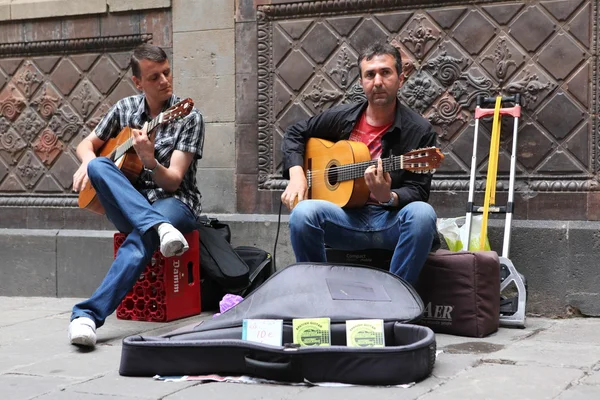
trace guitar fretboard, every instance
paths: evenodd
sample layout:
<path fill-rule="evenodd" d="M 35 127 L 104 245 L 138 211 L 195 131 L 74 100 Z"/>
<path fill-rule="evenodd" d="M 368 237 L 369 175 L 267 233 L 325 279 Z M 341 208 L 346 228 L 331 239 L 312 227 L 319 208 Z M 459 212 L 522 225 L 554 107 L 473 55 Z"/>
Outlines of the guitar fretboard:
<path fill-rule="evenodd" d="M 112 152 L 110 153 L 109 158 L 113 161 L 117 160 L 133 147 L 133 138 L 131 137 L 124 142 L 120 145 Z M 164 113 L 160 113 L 159 115 L 148 123 L 147 131 L 149 138 L 153 130 L 162 122 L 163 114 Z"/>
<path fill-rule="evenodd" d="M 330 167 L 327 171 L 328 177 L 336 181 L 345 181 L 352 180 L 363 177 L 366 169 L 371 166 L 378 166 L 378 159 L 345 165 Z M 389 156 L 391 157 L 381 159 L 384 172 L 389 172 L 401 169 L 404 169 L 404 156 L 400 155 L 401 156 Z M 313 174 L 318 171 L 308 171 L 307 176 L 308 186 L 311 187 L 312 183 Z"/>

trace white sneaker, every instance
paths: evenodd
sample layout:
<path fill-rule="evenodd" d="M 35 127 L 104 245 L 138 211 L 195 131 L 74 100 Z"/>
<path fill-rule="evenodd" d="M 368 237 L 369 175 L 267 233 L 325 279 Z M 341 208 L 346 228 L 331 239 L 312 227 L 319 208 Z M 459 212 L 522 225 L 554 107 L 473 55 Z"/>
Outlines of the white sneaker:
<path fill-rule="evenodd" d="M 189 249 L 188 244 L 182 233 L 169 223 L 161 223 L 156 227 L 160 240 L 160 252 L 166 257 L 180 256 Z"/>
<path fill-rule="evenodd" d="M 85 317 L 79 317 L 70 322 L 69 326 L 68 331 L 69 340 L 71 344 L 90 347 L 94 347 L 96 343 L 96 326 L 94 321 L 89 318 Z"/>

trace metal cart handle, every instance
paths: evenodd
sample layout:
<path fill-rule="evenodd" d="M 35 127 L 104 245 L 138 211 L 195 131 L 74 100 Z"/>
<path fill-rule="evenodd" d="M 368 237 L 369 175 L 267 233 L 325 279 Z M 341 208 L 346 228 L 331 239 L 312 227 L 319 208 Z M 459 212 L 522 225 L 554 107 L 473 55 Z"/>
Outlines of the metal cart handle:
<path fill-rule="evenodd" d="M 496 97 L 486 97 L 482 95 L 478 95 L 480 96 L 477 96 L 477 106 L 481 107 L 486 104 L 494 104 L 496 101 Z M 515 94 L 515 95 L 509 96 L 503 96 L 501 101 L 502 103 L 507 102 L 511 102 L 520 105 L 521 94 Z"/>

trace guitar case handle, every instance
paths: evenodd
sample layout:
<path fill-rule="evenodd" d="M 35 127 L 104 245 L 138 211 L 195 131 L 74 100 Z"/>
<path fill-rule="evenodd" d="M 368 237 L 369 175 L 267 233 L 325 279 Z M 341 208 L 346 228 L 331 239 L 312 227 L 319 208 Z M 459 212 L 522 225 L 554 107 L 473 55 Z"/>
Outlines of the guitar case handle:
<path fill-rule="evenodd" d="M 281 376 L 283 375 L 289 378 L 293 370 L 292 367 L 292 362 L 290 358 L 288 361 L 279 362 L 258 360 L 253 358 L 249 355 L 246 355 L 244 358 L 246 363 L 246 367 L 254 369 L 259 375 L 269 376 L 267 377 Z"/>

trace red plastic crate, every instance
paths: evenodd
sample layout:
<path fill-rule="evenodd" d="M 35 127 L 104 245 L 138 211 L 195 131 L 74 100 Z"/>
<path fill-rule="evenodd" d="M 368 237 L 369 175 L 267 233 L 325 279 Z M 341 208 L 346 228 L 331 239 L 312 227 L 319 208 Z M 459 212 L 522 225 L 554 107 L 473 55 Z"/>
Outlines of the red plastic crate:
<path fill-rule="evenodd" d="M 116 311 L 117 319 L 160 322 L 165 322 L 201 313 L 199 234 L 197 230 L 184 235 L 190 247 L 181 257 L 165 257 L 157 250 L 131 290 L 122 301 Z M 114 251 L 115 257 L 120 246 L 126 238 L 126 234 L 116 233 L 114 237 Z"/>

